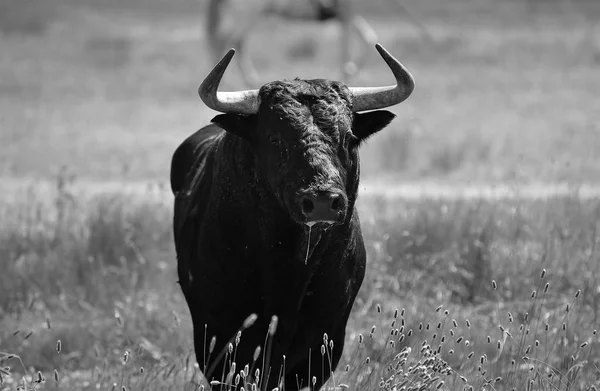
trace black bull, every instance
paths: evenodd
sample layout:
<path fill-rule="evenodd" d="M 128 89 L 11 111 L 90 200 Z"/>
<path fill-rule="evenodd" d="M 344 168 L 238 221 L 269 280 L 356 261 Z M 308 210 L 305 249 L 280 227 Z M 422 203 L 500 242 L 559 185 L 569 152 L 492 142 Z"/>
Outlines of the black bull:
<path fill-rule="evenodd" d="M 346 322 L 365 274 L 366 254 L 355 204 L 359 180 L 359 146 L 368 137 L 387 126 L 395 115 L 383 110 L 357 113 L 396 104 L 407 98 L 413 90 L 412 78 L 399 62 L 378 45 L 379 52 L 395 74 L 397 86 L 349 88 L 340 83 L 324 80 L 277 81 L 264 85 L 259 91 L 217 92 L 218 84 L 234 52 L 229 52 L 200 86 L 200 95 L 208 106 L 224 113 L 184 141 L 174 153 L 171 169 L 171 185 L 175 196 L 174 229 L 179 281 L 192 316 L 196 357 L 208 380 L 219 379 L 230 371 L 229 359 L 220 354 L 234 341 L 237 369 L 253 362 L 256 346 L 263 347 L 272 316 L 278 316 L 278 326 L 268 345 L 268 353 L 263 349 L 255 366 L 259 367 L 267 353 L 271 370 L 263 369 L 262 382 L 269 390 L 284 382 L 286 389 L 312 385 L 312 376 L 316 377 L 315 389 L 324 383 L 338 364 L 344 343 Z M 325 332 L 335 344 L 325 357 L 324 368 L 321 347 Z M 256 322 L 234 338 L 250 314 L 257 314 Z M 209 343 L 214 335 L 217 339 L 212 354 Z"/>

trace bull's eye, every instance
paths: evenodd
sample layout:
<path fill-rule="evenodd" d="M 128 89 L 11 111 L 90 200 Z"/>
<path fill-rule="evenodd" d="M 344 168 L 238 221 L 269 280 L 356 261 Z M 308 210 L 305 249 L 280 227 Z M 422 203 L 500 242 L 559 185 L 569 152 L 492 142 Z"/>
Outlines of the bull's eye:
<path fill-rule="evenodd" d="M 274 145 L 280 145 L 281 141 L 278 137 L 274 135 L 270 135 L 269 138 L 269 142 Z"/>

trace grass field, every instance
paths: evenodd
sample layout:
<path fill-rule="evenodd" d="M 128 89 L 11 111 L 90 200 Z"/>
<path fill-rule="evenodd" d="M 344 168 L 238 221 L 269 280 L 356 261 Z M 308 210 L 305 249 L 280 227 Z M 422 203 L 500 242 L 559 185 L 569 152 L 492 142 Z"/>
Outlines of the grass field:
<path fill-rule="evenodd" d="M 345 353 L 331 386 L 348 385 L 350 389 L 417 389 L 428 386 L 443 389 L 593 390 L 600 387 L 599 323 L 600 307 L 600 263 L 597 249 L 600 197 L 578 195 L 579 185 L 599 186 L 600 172 L 600 3 L 593 1 L 405 1 L 406 9 L 427 27 L 428 39 L 403 15 L 393 14 L 382 0 L 360 6 L 386 46 L 413 72 L 418 86 L 409 100 L 392 110 L 399 115 L 391 127 L 372 139 L 362 152 L 363 180 L 384 190 L 364 193 L 358 201 L 369 253 L 368 273 L 349 321 Z M 171 153 L 180 141 L 215 115 L 202 106 L 195 89 L 210 66 L 202 29 L 203 3 L 189 0 L 106 1 L 38 0 L 20 3 L 0 0 L 0 327 L 0 390 L 13 390 L 26 372 L 27 388 L 67 390 L 183 390 L 197 389 L 200 377 L 193 358 L 190 317 L 176 281 L 171 229 L 171 197 L 165 186 Z M 264 81 L 287 77 L 338 77 L 335 27 L 268 20 L 259 26 L 249 42 Z M 390 190 L 406 183 L 443 184 L 447 186 L 501 184 L 516 190 L 516 197 L 406 197 Z M 365 69 L 352 82 L 359 85 L 390 82 L 390 76 L 373 49 Z M 574 191 L 562 195 L 518 197 L 522 185 L 561 184 Z M 224 81 L 228 88 L 240 88 L 241 79 L 231 71 Z M 35 383 L 40 370 L 46 382 Z M 122 190 L 134 182 L 135 192 Z"/>

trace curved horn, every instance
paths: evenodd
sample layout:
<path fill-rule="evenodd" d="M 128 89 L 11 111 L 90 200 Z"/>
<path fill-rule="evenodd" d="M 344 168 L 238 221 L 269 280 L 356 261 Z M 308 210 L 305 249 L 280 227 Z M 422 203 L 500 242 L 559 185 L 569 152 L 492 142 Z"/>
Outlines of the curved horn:
<path fill-rule="evenodd" d="M 414 79 L 408 70 L 394 57 L 384 48 L 379 44 L 374 45 L 377 50 L 389 67 L 394 75 L 397 84 L 393 86 L 373 87 L 349 87 L 354 99 L 353 108 L 354 112 L 379 109 L 398 104 L 408 98 L 411 94 L 414 88 Z"/>
<path fill-rule="evenodd" d="M 217 92 L 218 88 L 223 75 L 235 53 L 235 49 L 230 49 L 205 78 L 198 88 L 198 93 L 203 102 L 210 108 L 217 111 L 225 113 L 250 114 L 257 114 L 259 103 L 258 96 L 258 90 L 250 90 L 230 92 Z"/>

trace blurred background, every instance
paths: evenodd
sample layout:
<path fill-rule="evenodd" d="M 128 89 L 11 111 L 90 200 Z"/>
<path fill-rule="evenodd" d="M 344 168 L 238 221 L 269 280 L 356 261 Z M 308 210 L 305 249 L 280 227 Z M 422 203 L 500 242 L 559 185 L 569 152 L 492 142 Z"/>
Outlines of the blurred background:
<path fill-rule="evenodd" d="M 361 149 L 362 183 L 359 206 L 369 258 L 367 274 L 349 321 L 344 362 L 352 366 L 346 381 L 357 389 L 374 389 L 401 346 L 420 346 L 423 338 L 433 341 L 427 322 L 444 322 L 443 332 L 462 337 L 448 342 L 440 356 L 478 389 L 495 375 L 505 379 L 496 389 L 521 388 L 535 379 L 540 390 L 590 389 L 599 376 L 600 262 L 597 250 L 600 209 L 600 0 L 352 0 L 352 10 L 368 39 L 376 39 L 403 63 L 416 78 L 416 88 L 410 99 L 391 109 L 398 117 Z M 332 2 L 279 0 L 270 12 L 257 12 L 267 0 L 225 0 L 218 21 L 221 43 L 209 37 L 209 0 L 0 0 L 0 367 L 5 389 L 12 389 L 22 374 L 41 370 L 50 382 L 54 368 L 60 373 L 60 390 L 109 389 L 114 385 L 140 390 L 197 389 L 188 310 L 177 284 L 171 227 L 172 197 L 167 187 L 171 156 L 178 143 L 217 115 L 201 103 L 196 89 L 224 49 L 234 45 L 226 39 L 252 21 L 243 43 L 247 60 L 258 70 L 250 79 L 236 66 L 230 66 L 222 83 L 224 89 L 258 88 L 266 82 L 287 77 L 341 79 L 342 29 L 338 20 L 319 17 L 314 5 Z M 353 86 L 390 84 L 394 79 L 374 48 L 350 28 L 349 52 L 360 68 L 346 79 Z M 395 308 L 405 308 L 400 317 L 416 334 L 390 350 L 388 323 Z M 491 188 L 465 196 L 452 193 L 467 186 L 491 185 L 516 190 L 510 197 Z M 527 345 L 535 346 L 535 369 L 521 359 Z M 379 334 L 355 350 L 359 333 L 367 335 L 375 324 Z M 454 375 L 442 389 L 462 389 L 463 381 Z M 548 186 L 565 186 L 561 196 L 544 193 Z M 25 364 L 16 363 L 2 352 L 18 353 Z M 393 189 L 432 189 L 426 195 Z M 511 338 L 498 328 L 499 323 L 512 332 Z M 578 192 L 586 185 L 596 189 L 588 193 Z M 129 363 L 123 363 L 124 351 L 131 353 Z M 435 311 L 442 304 L 449 313 Z"/>
<path fill-rule="evenodd" d="M 392 110 L 399 115 L 390 128 L 372 139 L 362 153 L 366 180 L 388 173 L 402 179 L 491 182 L 592 181 L 599 179 L 600 107 L 600 3 L 592 0 L 375 0 L 352 2 L 353 12 L 366 20 L 383 44 L 412 71 L 418 84 L 412 97 Z M 207 0 L 0 0 L 0 175 L 19 178 L 54 176 L 65 166 L 75 175 L 96 180 L 166 180 L 172 152 L 179 142 L 210 120 L 215 113 L 205 108 L 197 96 L 196 88 L 215 62 L 207 38 Z M 223 84 L 226 89 L 254 88 L 276 79 L 300 77 L 340 79 L 340 22 L 283 18 L 272 14 L 260 16 L 245 40 L 245 51 L 259 71 L 255 86 L 246 86 L 237 67 L 229 69 Z M 382 84 L 393 81 L 380 56 L 351 32 L 352 56 L 364 65 L 348 82 L 354 85 Z M 228 0 L 223 7 L 221 28 L 225 36 L 267 1 Z M 311 15 L 314 2 L 277 2 L 292 14 Z"/>

